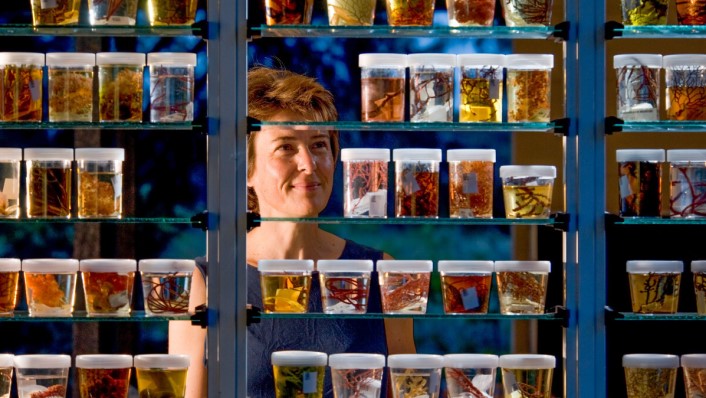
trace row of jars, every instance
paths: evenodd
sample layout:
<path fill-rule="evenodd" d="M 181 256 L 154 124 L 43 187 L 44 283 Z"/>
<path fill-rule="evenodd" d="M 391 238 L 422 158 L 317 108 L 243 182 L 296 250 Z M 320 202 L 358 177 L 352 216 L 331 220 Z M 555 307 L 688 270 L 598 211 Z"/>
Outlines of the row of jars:
<path fill-rule="evenodd" d="M 72 181 L 74 158 L 76 162 L 77 194 L 77 213 L 79 218 L 122 218 L 122 189 L 124 152 L 124 148 L 23 148 L 0 148 L 0 218 L 19 218 L 21 213 L 20 186 L 21 165 L 24 158 L 26 165 L 26 198 L 25 205 L 28 218 L 70 218 L 72 213 Z"/>
<path fill-rule="evenodd" d="M 449 174 L 449 212 L 451 218 L 492 218 L 495 150 L 491 149 L 453 149 L 446 151 Z M 341 150 L 344 181 L 343 185 L 344 217 L 387 217 L 388 163 L 390 159 L 390 150 L 385 148 L 346 148 Z M 442 149 L 400 148 L 392 150 L 392 158 L 395 163 L 395 217 L 439 217 L 439 178 Z M 507 218 L 549 218 L 551 211 L 551 203 L 556 167 L 547 165 L 506 165 L 500 167 L 499 172 L 503 187 L 503 196 Z"/>
<path fill-rule="evenodd" d="M 621 149 L 616 151 L 616 159 L 618 164 L 620 217 L 659 217 L 661 213 L 662 193 L 661 189 L 662 179 L 662 165 L 665 159 L 665 149 Z M 666 151 L 666 159 L 669 170 L 669 216 L 675 218 L 697 218 L 706 216 L 706 149 L 672 149 Z"/>
<path fill-rule="evenodd" d="M 621 0 L 620 3 L 622 14 L 622 21 L 624 25 L 635 25 L 639 26 L 648 25 L 666 25 L 669 12 L 672 7 L 676 8 L 677 21 L 679 25 L 702 25 L 706 24 L 706 2 L 702 0 L 656 0 L 652 1 L 634 0 Z"/>
<path fill-rule="evenodd" d="M 406 120 L 405 111 L 407 102 L 410 122 L 453 122 L 455 93 L 459 94 L 459 122 L 503 122 L 503 90 L 507 86 L 507 122 L 550 122 L 551 72 L 554 62 L 552 54 L 458 54 L 430 53 L 408 54 L 380 53 L 359 53 L 359 65 L 361 69 L 361 120 L 365 122 L 400 122 Z M 459 82 L 455 84 L 456 68 L 460 71 Z M 507 70 L 506 86 L 503 82 L 503 69 Z M 409 67 L 409 89 L 407 90 L 406 72 Z"/>
<path fill-rule="evenodd" d="M 38 26 L 67 25 L 77 25 L 80 21 L 80 12 L 82 0 L 29 0 L 32 12 L 33 25 Z M 190 25 L 194 22 L 197 9 L 198 0 L 147 0 L 146 5 L 150 26 L 178 25 Z M 89 21 L 91 26 L 112 25 L 123 25 L 130 26 L 135 25 L 138 8 L 138 0 L 121 0 L 117 1 L 97 0 L 88 0 Z"/>
<path fill-rule="evenodd" d="M 501 314 L 544 314 L 548 279 L 551 266 L 549 261 L 438 261 L 438 271 L 440 275 L 444 313 L 449 314 L 488 314 L 493 272 L 495 273 Z M 382 312 L 386 314 L 426 314 L 433 266 L 432 261 L 420 260 L 379 260 L 375 263 L 381 295 Z M 373 264 L 372 260 L 318 260 L 316 264 L 321 291 L 323 313 L 334 314 L 348 313 L 363 314 L 367 312 Z M 307 313 L 314 268 L 314 260 L 259 260 L 258 265 L 260 276 L 264 311 L 268 313 Z"/>
<path fill-rule="evenodd" d="M 131 312 L 134 278 L 139 269 L 144 300 L 145 313 L 149 316 L 164 316 L 183 315 L 188 312 L 192 276 L 195 266 L 195 261 L 186 259 L 143 259 L 138 262 L 132 259 L 56 259 L 52 258 L 28 259 L 5 258 L 0 260 L 0 285 L 5 287 L 0 293 L 0 315 L 9 316 L 14 314 L 19 293 L 19 278 L 23 276 L 29 316 L 36 317 L 70 317 L 74 314 L 77 281 L 81 275 L 87 315 L 97 317 L 129 316 Z"/>
<path fill-rule="evenodd" d="M 187 373 L 191 358 L 186 355 L 164 354 L 142 354 L 133 356 L 124 354 L 85 354 L 75 356 L 76 381 L 80 398 L 93 398 L 97 397 L 108 398 L 127 397 L 130 386 L 130 377 L 134 366 L 139 397 L 183 397 L 185 393 Z M 30 354 L 22 355 L 0 354 L 0 377 L 4 380 L 0 385 L 0 396 L 9 398 L 11 392 L 13 373 L 16 372 L 17 389 L 19 398 L 66 398 L 69 375 L 72 365 L 71 355 L 59 354 Z"/>
<path fill-rule="evenodd" d="M 635 354 L 627 354 L 622 357 L 626 386 L 627 398 L 659 397 L 674 397 L 677 379 L 677 371 L 681 367 L 683 371 L 683 376 L 686 398 L 701 398 L 706 390 L 706 380 L 703 376 L 706 371 L 706 354 L 685 354 L 680 356 L 669 354 L 639 353 Z"/>
<path fill-rule="evenodd" d="M 0 56 L 0 71 L 3 77 L 0 87 L 1 109 L 0 122 L 42 122 L 44 109 L 43 78 L 45 66 L 48 74 L 47 92 L 48 122 L 94 122 L 94 108 L 97 109 L 97 120 L 102 123 L 119 122 L 143 122 L 143 95 L 145 60 L 149 71 L 149 120 L 154 123 L 188 122 L 193 120 L 194 104 L 194 69 L 196 62 L 196 53 L 153 53 L 115 52 L 91 53 L 58 52 L 53 53 L 2 52 Z M 98 80 L 97 100 L 94 95 L 94 80 Z"/>
<path fill-rule="evenodd" d="M 684 270 L 684 261 L 672 260 L 631 260 L 626 263 L 626 269 L 629 278 L 632 312 L 637 313 L 651 314 L 668 313 L 677 313 L 680 293 L 681 277 Z M 697 311 L 698 315 L 706 315 L 706 260 L 697 260 L 690 263 L 691 272 L 693 276 L 694 292 Z"/>
<path fill-rule="evenodd" d="M 661 97 L 660 71 L 664 68 L 666 85 L 665 92 L 665 107 L 668 120 L 681 121 L 706 121 L 706 54 L 676 54 L 672 55 L 648 54 L 622 54 L 614 56 L 613 62 L 617 78 L 617 115 L 627 121 L 660 121 Z"/>
<path fill-rule="evenodd" d="M 330 371 L 335 398 L 360 397 L 381 397 L 383 371 L 388 367 L 393 398 L 415 397 L 440 398 L 442 370 L 445 378 L 448 397 L 494 397 L 497 367 L 501 369 L 505 397 L 547 397 L 551 395 L 553 371 L 556 366 L 556 358 L 550 355 L 530 354 L 511 354 L 498 356 L 491 354 L 396 354 L 385 356 L 380 354 L 360 353 L 343 353 L 327 354 L 321 351 L 274 351 L 270 357 L 273 366 L 275 398 L 288 398 L 294 396 L 323 397 L 323 387 L 327 364 Z"/>

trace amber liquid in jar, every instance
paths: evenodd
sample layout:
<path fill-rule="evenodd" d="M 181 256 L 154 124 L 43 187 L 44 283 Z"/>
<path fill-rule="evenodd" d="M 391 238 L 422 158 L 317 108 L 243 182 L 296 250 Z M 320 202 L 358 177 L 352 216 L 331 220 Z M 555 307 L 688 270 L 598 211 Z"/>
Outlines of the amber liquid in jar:
<path fill-rule="evenodd" d="M 434 0 L 387 0 L 386 3 L 387 8 L 388 24 L 392 26 L 428 26 L 432 25 L 433 21 L 434 8 L 435 4 Z"/>
<path fill-rule="evenodd" d="M 186 390 L 187 369 L 144 369 L 136 368 L 136 375 L 139 394 L 139 398 L 163 397 L 184 398 Z"/>
<path fill-rule="evenodd" d="M 696 299 L 697 313 L 700 315 L 706 315 L 706 273 L 699 272 L 695 272 L 693 276 L 693 281 Z"/>
<path fill-rule="evenodd" d="M 92 68 L 79 69 L 59 68 L 54 67 L 48 69 L 48 90 L 49 120 L 52 122 L 91 122 L 93 114 L 93 72 Z"/>
<path fill-rule="evenodd" d="M 551 392 L 553 373 L 553 369 L 511 369 L 501 368 L 505 397 L 538 397 L 547 398 L 551 397 Z"/>
<path fill-rule="evenodd" d="M 444 312 L 447 314 L 471 314 L 473 313 L 484 314 L 488 312 L 488 308 L 492 276 L 491 274 L 446 274 L 441 276 L 442 288 L 442 295 L 444 306 Z"/>
<path fill-rule="evenodd" d="M 493 194 L 493 162 L 485 161 L 458 161 L 456 162 L 449 162 L 450 171 L 449 176 L 449 190 L 450 218 L 492 218 Z"/>
<path fill-rule="evenodd" d="M 80 398 L 127 398 L 130 385 L 129 380 L 130 380 L 131 368 L 117 369 L 97 369 L 77 368 Z"/>
<path fill-rule="evenodd" d="M 163 315 L 184 314 L 188 312 L 189 304 L 191 280 L 192 278 L 191 274 L 173 273 L 175 274 L 155 273 L 148 273 L 146 272 L 142 274 L 142 287 L 147 315 Z"/>
<path fill-rule="evenodd" d="M 370 278 L 370 274 L 336 272 L 320 273 L 323 313 L 365 313 L 367 309 Z"/>
<path fill-rule="evenodd" d="M 80 0 L 30 0 L 32 5 L 32 9 L 33 25 L 74 25 L 79 23 Z"/>
<path fill-rule="evenodd" d="M 551 198 L 553 185 L 523 186 L 503 185 L 503 192 L 507 218 L 549 218 L 551 211 Z"/>
<path fill-rule="evenodd" d="M 369 26 L 373 24 L 376 4 L 376 0 L 357 0 L 353 2 L 342 0 L 327 0 L 329 23 L 332 26 Z"/>
<path fill-rule="evenodd" d="M 383 312 L 388 314 L 403 313 L 425 313 L 427 305 L 430 277 L 430 273 L 411 273 L 389 272 L 384 272 L 380 274 L 380 283 L 382 295 L 382 302 Z"/>
<path fill-rule="evenodd" d="M 682 367 L 683 371 L 686 396 L 688 398 L 696 398 L 703 397 L 703 394 L 706 390 L 706 369 L 702 368 L 692 368 Z"/>
<path fill-rule="evenodd" d="M 702 25 L 706 24 L 706 0 L 681 0 L 676 2 L 677 20 L 679 25 Z"/>
<path fill-rule="evenodd" d="M 0 368 L 0 398 L 10 398 L 11 387 L 12 381 L 13 367 L 7 368 Z"/>
<path fill-rule="evenodd" d="M 73 296 L 77 277 L 75 273 L 67 274 L 29 273 L 24 272 L 24 279 L 29 312 L 31 316 L 70 316 L 73 309 Z"/>
<path fill-rule="evenodd" d="M 404 121 L 405 93 L 405 78 L 374 78 L 361 78 L 362 94 L 362 121 L 367 122 L 381 122 Z"/>
<path fill-rule="evenodd" d="M 194 23 L 198 2 L 197 0 L 148 0 L 148 14 L 150 26 L 177 25 L 190 25 Z"/>
<path fill-rule="evenodd" d="M 628 368 L 624 368 L 627 393 L 627 398 L 663 398 L 674 397 L 677 374 L 677 369 L 663 368 Z"/>
<path fill-rule="evenodd" d="M 268 313 L 277 312 L 305 313 L 308 309 L 308 300 L 311 281 L 311 275 L 273 275 L 265 274 L 261 276 L 261 283 L 264 311 Z"/>
<path fill-rule="evenodd" d="M 55 165 L 50 162 L 45 166 L 41 164 L 33 164 L 29 169 L 27 198 L 28 200 L 27 210 L 29 218 L 56 217 L 69 218 L 71 211 L 71 168 Z"/>
<path fill-rule="evenodd" d="M 632 303 L 632 310 L 636 313 L 677 313 L 681 275 L 677 273 L 629 273 L 630 288 Z"/>
<path fill-rule="evenodd" d="M 449 16 L 449 26 L 491 26 L 495 15 L 495 0 L 446 0 L 447 8 Z"/>
<path fill-rule="evenodd" d="M 4 65 L 2 68 L 2 96 L 3 104 L 2 121 L 19 122 L 23 121 L 30 122 L 41 122 L 42 118 L 42 84 L 43 68 L 39 66 L 21 65 Z"/>
<path fill-rule="evenodd" d="M 99 69 L 99 120 L 102 122 L 142 122 L 143 73 L 143 66 L 109 66 L 101 65 Z"/>
<path fill-rule="evenodd" d="M 693 121 L 706 120 L 706 86 L 691 87 L 679 86 L 667 87 L 667 112 L 669 120 L 688 121 Z"/>
<path fill-rule="evenodd" d="M 275 396 L 277 398 L 322 398 L 324 389 L 324 379 L 326 367 L 322 366 L 289 366 L 273 365 Z"/>
<path fill-rule="evenodd" d="M 503 314 L 543 314 L 545 310 L 546 290 L 548 282 L 548 273 L 522 272 L 498 272 L 496 275 L 497 280 L 500 311 Z"/>
<path fill-rule="evenodd" d="M 508 102 L 508 122 L 550 122 L 550 92 L 551 84 L 549 70 L 509 70 L 507 80 Z"/>
<path fill-rule="evenodd" d="M 85 292 L 86 306 L 89 315 L 129 315 L 132 293 L 134 277 L 134 272 L 125 273 L 109 272 L 82 272 L 83 283 Z"/>
<path fill-rule="evenodd" d="M 502 122 L 502 97 L 503 85 L 502 80 L 498 80 L 489 78 L 468 78 L 464 77 L 461 81 L 461 105 L 459 111 L 459 118 L 460 122 Z"/>
<path fill-rule="evenodd" d="M 18 292 L 19 272 L 0 272 L 0 315 L 6 315 L 11 314 L 14 312 L 16 305 Z"/>
<path fill-rule="evenodd" d="M 122 177 L 122 173 L 110 172 L 93 172 L 83 171 L 78 174 L 79 185 L 78 204 L 78 214 L 80 218 L 100 217 L 119 218 L 122 212 L 122 199 L 121 195 Z"/>

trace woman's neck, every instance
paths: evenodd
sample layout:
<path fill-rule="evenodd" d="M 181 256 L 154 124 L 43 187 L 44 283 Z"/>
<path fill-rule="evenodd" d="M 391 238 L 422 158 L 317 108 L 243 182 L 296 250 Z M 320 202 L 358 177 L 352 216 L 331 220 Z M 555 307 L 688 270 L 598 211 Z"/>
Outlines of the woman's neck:
<path fill-rule="evenodd" d="M 265 259 L 334 259 L 339 257 L 345 244 L 344 240 L 330 233 L 320 229 L 317 224 L 280 222 L 265 222 L 248 233 L 246 245 L 248 265 L 256 265 L 258 260 Z"/>

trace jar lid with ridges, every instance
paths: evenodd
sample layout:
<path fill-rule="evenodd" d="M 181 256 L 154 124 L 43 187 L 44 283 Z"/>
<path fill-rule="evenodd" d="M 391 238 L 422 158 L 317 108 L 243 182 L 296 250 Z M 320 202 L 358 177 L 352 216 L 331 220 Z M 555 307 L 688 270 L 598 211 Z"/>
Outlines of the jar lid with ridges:
<path fill-rule="evenodd" d="M 468 66 L 471 67 L 485 67 L 489 66 L 502 67 L 505 65 L 506 59 L 505 61 L 506 56 L 502 54 L 481 54 L 476 53 L 472 54 L 457 54 L 457 65 L 464 67 Z"/>
<path fill-rule="evenodd" d="M 85 355 L 77 355 L 75 361 L 76 368 L 93 369 L 120 369 L 131 368 L 133 365 L 133 358 L 131 355 L 115 354 L 87 354 Z"/>
<path fill-rule="evenodd" d="M 71 273 L 79 271 L 79 260 L 75 259 L 64 259 L 44 258 L 42 259 L 26 259 L 22 260 L 22 271 L 26 272 L 35 273 L 55 274 L 58 273 Z"/>
<path fill-rule="evenodd" d="M 473 368 L 478 369 L 494 369 L 498 367 L 499 356 L 491 354 L 446 354 L 444 357 L 444 367 L 448 368 L 469 369 Z"/>
<path fill-rule="evenodd" d="M 431 66 L 454 67 L 456 66 L 456 58 L 457 58 L 455 54 L 439 53 L 416 53 L 414 54 L 408 54 L 407 58 L 407 62 L 410 67 L 423 66 Z"/>
<path fill-rule="evenodd" d="M 695 260 L 690 263 L 690 266 L 691 272 L 706 272 L 706 260 Z"/>
<path fill-rule="evenodd" d="M 433 268 L 433 262 L 429 260 L 379 260 L 376 262 L 377 272 L 418 272 L 420 273 L 431 272 Z"/>
<path fill-rule="evenodd" d="M 68 160 L 70 161 L 74 159 L 74 148 L 24 148 L 24 156 L 25 160 Z"/>
<path fill-rule="evenodd" d="M 442 260 L 438 262 L 437 267 L 439 272 L 454 273 L 492 273 L 494 269 L 494 265 L 493 261 L 469 260 Z"/>
<path fill-rule="evenodd" d="M 84 259 L 79 261 L 79 270 L 83 272 L 135 272 L 137 269 L 137 261 L 133 259 Z"/>
<path fill-rule="evenodd" d="M 679 356 L 668 354 L 625 354 L 622 360 L 623 367 L 634 368 L 648 368 L 652 369 L 665 368 L 678 368 L 680 365 Z"/>
<path fill-rule="evenodd" d="M 371 272 L 373 269 L 373 261 L 364 259 L 358 260 L 353 259 L 351 260 L 317 260 L 316 265 L 318 271 L 323 272 Z"/>
<path fill-rule="evenodd" d="M 271 361 L 272 365 L 283 366 L 327 366 L 328 357 L 326 353 L 322 352 L 289 350 L 290 351 L 276 351 L 271 354 Z"/>
<path fill-rule="evenodd" d="M 442 368 L 444 363 L 443 355 L 425 354 L 394 354 L 387 357 L 388 368 L 428 369 Z"/>
<path fill-rule="evenodd" d="M 499 174 L 501 178 L 514 177 L 541 177 L 556 178 L 556 167 L 547 165 L 531 165 L 527 166 L 521 165 L 506 165 L 500 167 Z"/>
<path fill-rule="evenodd" d="M 683 272 L 684 265 L 682 261 L 654 260 L 631 260 L 626 262 L 626 269 L 628 273 L 679 273 Z"/>
<path fill-rule="evenodd" d="M 45 66 L 45 54 L 41 53 L 25 52 L 0 52 L 0 65 L 15 65 L 19 66 L 26 65 Z"/>
<path fill-rule="evenodd" d="M 314 267 L 314 261 L 309 259 L 300 260 L 294 259 L 282 259 L 278 260 L 258 260 L 258 270 L 262 272 L 271 272 L 276 271 L 285 272 L 289 271 L 294 272 L 311 272 Z"/>
<path fill-rule="evenodd" d="M 22 161 L 22 148 L 0 148 L 0 161 Z"/>
<path fill-rule="evenodd" d="M 548 273 L 551 269 L 551 261 L 533 261 L 529 260 L 527 261 L 495 261 L 494 265 L 495 269 L 495 272 L 544 272 Z"/>
<path fill-rule="evenodd" d="M 663 162 L 665 159 L 665 150 L 661 149 L 617 149 L 616 152 L 616 161 L 620 162 L 633 161 L 644 161 Z"/>
<path fill-rule="evenodd" d="M 71 356 L 63 354 L 31 354 L 27 355 L 16 355 L 14 358 L 14 367 L 22 369 L 28 369 L 32 368 L 45 369 L 68 368 L 71 367 Z"/>
<path fill-rule="evenodd" d="M 510 54 L 505 56 L 505 66 L 509 69 L 526 69 L 530 70 L 537 69 L 551 69 L 554 65 L 554 58 L 552 54 Z"/>
<path fill-rule="evenodd" d="M 138 262 L 138 269 L 143 272 L 187 272 L 193 272 L 196 266 L 195 260 L 191 259 L 143 259 Z"/>
<path fill-rule="evenodd" d="M 190 356 L 181 354 L 143 354 L 134 356 L 134 367 L 141 369 L 184 369 L 189 367 L 190 363 Z"/>
<path fill-rule="evenodd" d="M 373 161 L 390 161 L 390 150 L 386 148 L 346 148 L 341 150 L 341 162 L 350 161 L 366 160 Z"/>
<path fill-rule="evenodd" d="M 16 272 L 21 270 L 21 260 L 18 258 L 0 258 L 0 272 Z"/>
<path fill-rule="evenodd" d="M 661 68 L 662 64 L 662 54 L 618 54 L 620 55 L 615 55 L 613 61 L 614 65 L 614 69 L 630 66 L 646 66 L 652 68 Z"/>
<path fill-rule="evenodd" d="M 552 369 L 556 367 L 556 358 L 550 355 L 532 354 L 509 354 L 500 356 L 498 362 L 499 367 L 507 369 Z"/>
<path fill-rule="evenodd" d="M 433 161 L 440 162 L 442 158 L 442 149 L 415 148 L 403 148 L 399 149 L 393 149 L 393 161 Z"/>
<path fill-rule="evenodd" d="M 667 162 L 706 162 L 706 149 L 674 149 L 666 151 L 667 155 Z"/>
<path fill-rule="evenodd" d="M 147 54 L 147 65 L 188 65 L 195 66 L 197 62 L 197 56 L 195 53 L 173 52 L 155 52 Z"/>
<path fill-rule="evenodd" d="M 4 368 L 13 367 L 14 365 L 14 355 L 12 354 L 0 354 L 0 367 Z"/>
<path fill-rule="evenodd" d="M 689 67 L 700 66 L 706 66 L 706 54 L 676 54 L 672 55 L 664 55 L 662 59 L 664 68 L 667 68 L 683 66 Z"/>
<path fill-rule="evenodd" d="M 124 148 L 75 148 L 75 160 L 85 160 L 108 161 L 114 160 L 117 161 L 124 161 L 125 157 L 125 152 Z"/>
<path fill-rule="evenodd" d="M 94 53 L 58 52 L 46 53 L 46 65 L 50 67 L 53 66 L 94 66 L 96 61 L 96 57 Z"/>
<path fill-rule="evenodd" d="M 328 365 L 334 369 L 380 369 L 385 367 L 385 356 L 380 354 L 354 353 L 341 353 L 337 354 L 331 354 L 328 358 Z"/>
<path fill-rule="evenodd" d="M 681 366 L 687 368 L 693 368 L 706 369 L 706 354 L 701 353 L 699 354 L 685 354 L 680 357 Z"/>
<path fill-rule="evenodd" d="M 407 68 L 407 54 L 385 53 L 363 53 L 359 55 L 359 67 L 368 68 Z"/>
<path fill-rule="evenodd" d="M 145 62 L 145 53 L 127 52 L 102 52 L 96 54 L 96 65 L 131 65 L 144 66 Z"/>
<path fill-rule="evenodd" d="M 457 161 L 489 161 L 494 163 L 496 160 L 496 151 L 493 149 L 449 149 L 446 154 L 448 162 Z"/>

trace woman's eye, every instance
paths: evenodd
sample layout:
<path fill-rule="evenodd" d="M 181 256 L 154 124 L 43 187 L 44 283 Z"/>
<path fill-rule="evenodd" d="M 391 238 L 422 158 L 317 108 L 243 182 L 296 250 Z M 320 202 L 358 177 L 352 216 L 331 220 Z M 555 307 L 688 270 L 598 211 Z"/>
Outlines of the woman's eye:
<path fill-rule="evenodd" d="M 294 150 L 294 147 L 290 144 L 283 144 L 276 148 L 277 151 L 281 151 L 288 152 Z"/>
<path fill-rule="evenodd" d="M 328 149 L 328 143 L 325 141 L 319 141 L 317 142 L 316 142 L 311 146 L 315 149 Z"/>

